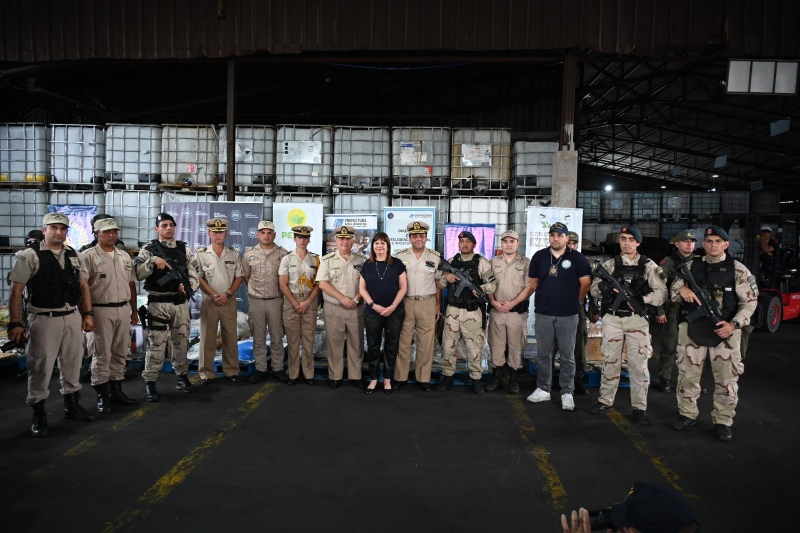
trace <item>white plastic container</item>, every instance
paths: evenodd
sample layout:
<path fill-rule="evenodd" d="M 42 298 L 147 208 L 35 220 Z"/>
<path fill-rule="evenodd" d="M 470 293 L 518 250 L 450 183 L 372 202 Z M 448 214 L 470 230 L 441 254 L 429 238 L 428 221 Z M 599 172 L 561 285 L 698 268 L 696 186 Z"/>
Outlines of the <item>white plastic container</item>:
<path fill-rule="evenodd" d="M 601 213 L 602 219 L 609 222 L 616 221 L 630 221 L 631 217 L 631 193 L 621 192 L 604 192 L 600 194 L 601 200 Z"/>
<path fill-rule="evenodd" d="M 332 126 L 313 126 L 279 125 L 277 130 L 276 149 L 276 184 L 284 186 L 301 186 L 330 187 L 331 181 L 333 145 Z"/>
<path fill-rule="evenodd" d="M 274 183 L 276 169 L 275 164 L 275 148 L 276 132 L 274 127 L 249 125 L 236 127 L 235 146 L 236 176 L 235 185 L 270 185 Z M 219 175 L 221 183 L 226 183 L 227 169 L 227 127 L 222 125 L 219 135 Z"/>
<path fill-rule="evenodd" d="M 558 151 L 558 143 L 552 142 L 532 142 L 520 141 L 513 144 L 512 149 L 512 172 L 517 190 L 528 188 L 552 188 L 553 164 L 554 153 Z"/>
<path fill-rule="evenodd" d="M 10 285 L 6 281 L 13 265 L 14 260 L 16 253 L 2 253 L 0 256 L 0 305 L 7 306 L 10 299 L 11 291 Z"/>
<path fill-rule="evenodd" d="M 449 187 L 451 144 L 451 128 L 427 127 L 417 127 L 415 128 L 395 128 L 391 129 L 392 151 L 392 175 L 395 179 L 395 188 L 399 187 L 417 189 L 415 182 L 420 178 L 427 180 L 423 184 L 425 189 Z"/>
<path fill-rule="evenodd" d="M 186 203 L 199 202 L 207 202 L 216 201 L 219 193 L 213 192 L 203 192 L 167 191 L 162 193 L 161 194 L 161 205 L 173 202 L 182 202 Z"/>
<path fill-rule="evenodd" d="M 378 187 L 387 185 L 390 174 L 390 133 L 388 128 L 379 128 L 343 126 L 335 128 L 334 135 L 333 175 L 335 185 L 358 187 Z"/>
<path fill-rule="evenodd" d="M 661 211 L 662 219 L 667 220 L 688 220 L 691 215 L 691 193 L 687 192 L 662 192 L 662 198 Z"/>
<path fill-rule="evenodd" d="M 597 231 L 598 223 L 585 223 L 582 227 L 582 232 L 580 236 L 582 245 L 588 241 L 592 242 L 593 244 L 597 244 Z"/>
<path fill-rule="evenodd" d="M 430 206 L 435 207 L 436 215 L 436 249 L 443 254 L 444 248 L 444 229 L 445 225 L 449 220 L 449 198 L 444 196 L 424 196 L 423 195 L 396 195 L 391 198 L 391 205 L 402 207 L 421 207 Z"/>
<path fill-rule="evenodd" d="M 650 221 L 644 222 L 636 222 L 635 225 L 640 231 L 643 237 L 660 237 L 660 226 L 659 222 L 655 221 L 655 222 Z"/>
<path fill-rule="evenodd" d="M 508 229 L 509 217 L 509 202 L 507 198 L 467 197 L 455 197 L 450 199 L 450 223 L 463 223 L 494 224 L 496 228 L 495 249 L 499 249 L 500 241 L 499 235 Z"/>
<path fill-rule="evenodd" d="M 551 196 L 543 195 L 541 196 L 527 196 L 517 197 L 509 201 L 512 209 L 509 219 L 509 228 L 518 232 L 520 245 L 518 251 L 522 255 L 526 255 L 526 245 L 529 240 L 528 236 L 527 219 L 527 207 L 546 207 L 551 205 Z M 498 238 L 498 247 L 500 242 Z"/>
<path fill-rule="evenodd" d="M 454 189 L 458 187 L 455 181 L 469 179 L 508 182 L 510 176 L 511 158 L 510 129 L 454 129 L 452 135 L 451 177 L 454 181 L 452 185 Z"/>
<path fill-rule="evenodd" d="M 31 123 L 22 123 L 18 124 L 0 124 L 0 181 L 23 182 L 47 182 L 50 174 L 50 129 L 43 124 Z"/>
<path fill-rule="evenodd" d="M 699 193 L 692 193 L 691 200 L 691 214 L 693 219 L 705 221 L 710 221 L 719 215 L 720 211 L 720 193 L 716 192 L 701 192 Z"/>
<path fill-rule="evenodd" d="M 332 213 L 332 200 L 330 195 L 326 194 L 310 194 L 288 193 L 279 193 L 274 195 L 274 203 L 319 203 L 323 204 L 323 215 L 330 214 Z"/>
<path fill-rule="evenodd" d="M 127 247 L 136 248 L 141 243 L 147 242 L 157 237 L 155 230 L 155 219 L 161 211 L 161 193 L 157 192 L 132 190 L 108 190 L 105 194 L 105 212 L 115 218 L 120 227 L 119 238 L 124 241 Z"/>
<path fill-rule="evenodd" d="M 334 195 L 334 202 L 333 213 L 350 214 L 348 213 L 371 214 L 378 214 L 379 228 L 380 230 L 382 223 L 383 207 L 389 206 L 389 196 L 381 194 L 355 194 L 343 193 Z"/>
<path fill-rule="evenodd" d="M 9 236 L 9 246 L 20 247 L 25 246 L 25 239 L 28 232 L 42 227 L 43 216 L 47 213 L 48 192 L 30 189 L 0 189 L 0 236 Z"/>
<path fill-rule="evenodd" d="M 234 197 L 234 202 L 259 203 L 263 205 L 263 211 L 262 220 L 272 220 L 273 208 L 273 198 L 271 194 L 236 194 Z M 217 196 L 217 201 L 228 201 L 226 193 L 222 193 Z"/>
<path fill-rule="evenodd" d="M 53 125 L 51 136 L 51 173 L 53 182 L 76 184 L 98 185 L 103 183 L 105 176 L 105 151 L 106 145 L 105 130 L 102 126 L 92 125 Z"/>
<path fill-rule="evenodd" d="M 217 129 L 212 125 L 164 125 L 162 133 L 162 183 L 170 184 L 216 185 L 217 181 L 218 163 L 219 159 Z"/>
<path fill-rule="evenodd" d="M 662 194 L 659 192 L 634 192 L 632 195 L 632 219 L 635 221 L 656 221 L 660 219 L 661 212 Z"/>
<path fill-rule="evenodd" d="M 106 131 L 106 181 L 113 183 L 146 184 L 161 182 L 162 151 L 162 125 L 110 124 Z"/>
<path fill-rule="evenodd" d="M 70 191 L 54 190 L 49 193 L 49 204 L 54 205 L 90 205 L 97 206 L 99 214 L 105 212 L 105 192 L 75 191 Z"/>

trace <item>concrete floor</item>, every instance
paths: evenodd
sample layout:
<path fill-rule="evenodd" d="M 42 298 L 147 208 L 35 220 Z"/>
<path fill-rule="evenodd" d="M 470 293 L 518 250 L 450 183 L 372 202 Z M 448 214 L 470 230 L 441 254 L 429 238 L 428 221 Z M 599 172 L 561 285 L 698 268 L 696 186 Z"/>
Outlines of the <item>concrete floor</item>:
<path fill-rule="evenodd" d="M 36 440 L 28 436 L 31 410 L 24 403 L 26 385 L 10 368 L 0 369 L 0 457 L 2 513 L 5 531 L 242 531 L 259 529 L 275 531 L 477 531 L 560 532 L 559 515 L 579 506 L 603 508 L 623 499 L 635 479 L 673 486 L 688 498 L 706 532 L 788 530 L 796 498 L 793 487 L 800 469 L 795 439 L 800 438 L 797 352 L 800 324 L 784 323 L 776 334 L 754 333 L 740 386 L 740 404 L 733 428 L 735 443 L 722 443 L 715 439 L 710 419 L 711 394 L 703 395 L 698 426 L 682 434 L 668 427 L 676 413 L 675 396 L 652 390 L 649 395 L 651 428 L 631 424 L 629 390 L 620 388 L 612 415 L 594 416 L 588 412 L 598 393 L 576 397 L 576 411 L 563 412 L 557 402 L 533 405 L 524 401 L 534 387 L 533 377 L 525 376 L 520 397 L 498 392 L 479 397 L 463 386 L 444 393 L 424 393 L 411 385 L 389 396 L 379 393 L 369 396 L 347 384 L 332 392 L 322 380 L 314 387 L 273 383 L 254 385 L 218 384 L 188 396 L 174 389 L 175 375 L 163 374 L 159 380 L 162 402 L 116 409 L 92 424 L 63 420 L 56 376 L 48 403 L 50 437 Z M 142 378 L 132 375 L 123 386 L 132 397 L 144 398 Z M 87 383 L 82 404 L 94 408 L 94 393 Z"/>

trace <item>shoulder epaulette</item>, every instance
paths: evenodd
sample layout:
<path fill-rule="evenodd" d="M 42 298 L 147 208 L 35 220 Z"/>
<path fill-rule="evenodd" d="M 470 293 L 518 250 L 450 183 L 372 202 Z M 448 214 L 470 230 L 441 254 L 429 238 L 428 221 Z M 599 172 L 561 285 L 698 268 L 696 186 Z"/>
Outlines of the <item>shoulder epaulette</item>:
<path fill-rule="evenodd" d="M 333 252 L 331 252 L 323 256 L 322 255 L 322 259 L 326 259 L 326 260 L 333 257 L 336 253 L 335 251 Z"/>
<path fill-rule="evenodd" d="M 289 250 L 288 250 L 283 247 L 279 245 L 278 248 L 284 252 L 284 253 L 288 255 L 290 253 Z"/>
<path fill-rule="evenodd" d="M 311 255 L 311 256 L 315 256 L 315 257 L 319 255 L 320 254 L 313 253 L 315 252 L 308 251 L 307 253 Z"/>
<path fill-rule="evenodd" d="M 427 250 L 435 255 L 439 257 L 442 257 L 442 255 L 441 253 L 434 249 L 425 248 Z"/>
<path fill-rule="evenodd" d="M 238 251 L 234 248 L 230 246 L 226 246 L 227 249 L 233 252 L 238 254 Z"/>
<path fill-rule="evenodd" d="M 409 251 L 409 248 L 405 248 L 396 251 L 395 254 L 405 253 Z"/>
<path fill-rule="evenodd" d="M 360 252 L 353 252 L 359 257 L 360 257 L 366 261 L 369 257 L 369 256 L 364 254 Z"/>
<path fill-rule="evenodd" d="M 195 251 L 198 252 L 205 252 L 207 250 L 207 246 L 201 246 Z"/>

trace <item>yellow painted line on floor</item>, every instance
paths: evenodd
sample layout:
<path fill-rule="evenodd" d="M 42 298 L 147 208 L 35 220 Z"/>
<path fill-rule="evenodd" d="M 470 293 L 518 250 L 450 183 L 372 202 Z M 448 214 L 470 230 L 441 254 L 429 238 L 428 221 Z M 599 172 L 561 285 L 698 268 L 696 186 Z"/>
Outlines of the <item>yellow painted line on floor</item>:
<path fill-rule="evenodd" d="M 276 383 L 268 383 L 262 387 L 234 412 L 232 416 L 219 425 L 214 435 L 210 436 L 181 459 L 137 500 L 139 508 L 125 512 L 112 523 L 108 524 L 103 531 L 107 533 L 123 531 L 139 520 L 148 516 L 152 506 L 159 504 L 177 487 L 222 443 L 237 425 L 251 414 L 276 387 Z"/>
<path fill-rule="evenodd" d="M 682 493 L 685 497 L 692 498 L 697 498 L 697 496 L 685 493 L 679 483 L 681 477 L 667 465 L 663 458 L 652 451 L 646 439 L 618 412 L 612 410 L 607 413 L 608 417 L 617 427 L 634 445 L 642 454 L 648 457 L 652 465 L 671 486 L 677 491 Z"/>
<path fill-rule="evenodd" d="M 89 451 L 99 444 L 107 434 L 118 432 L 138 420 L 155 407 L 153 404 L 145 404 L 135 411 L 130 413 L 115 423 L 103 434 L 95 434 L 83 440 L 46 464 L 36 469 L 31 473 L 31 477 L 37 481 L 45 477 L 53 468 L 57 466 L 66 459 L 71 459 L 79 456 Z"/>
<path fill-rule="evenodd" d="M 528 434 L 534 432 L 535 428 L 532 423 L 526 410 L 522 399 L 518 396 L 506 395 L 511 404 L 513 413 L 522 439 L 530 448 L 529 454 L 534 458 L 540 474 L 546 482 L 543 488 L 545 496 L 552 506 L 556 515 L 564 510 L 566 503 L 566 492 L 555 469 L 549 460 L 549 453 L 543 446 L 535 445 L 528 439 Z"/>

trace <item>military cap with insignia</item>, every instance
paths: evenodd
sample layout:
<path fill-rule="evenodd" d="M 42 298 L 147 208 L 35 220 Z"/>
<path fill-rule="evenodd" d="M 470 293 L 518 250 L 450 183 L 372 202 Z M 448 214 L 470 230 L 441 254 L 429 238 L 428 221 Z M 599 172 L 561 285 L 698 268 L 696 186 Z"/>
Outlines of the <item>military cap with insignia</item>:
<path fill-rule="evenodd" d="M 418 221 L 413 221 L 407 225 L 407 232 L 409 235 L 420 234 L 425 234 L 429 231 L 430 227 L 427 223 Z"/>
<path fill-rule="evenodd" d="M 354 228 L 345 225 L 345 226 L 336 227 L 334 231 L 337 238 L 347 238 L 351 239 L 355 237 L 355 232 Z"/>
<path fill-rule="evenodd" d="M 688 240 L 693 240 L 698 241 L 698 236 L 696 231 L 692 229 L 688 229 L 680 232 L 676 234 L 670 239 L 669 243 L 673 244 L 677 242 Z"/>
<path fill-rule="evenodd" d="M 577 242 L 581 241 L 579 236 L 576 232 L 572 231 L 568 232 L 568 241 L 573 241 Z"/>
<path fill-rule="evenodd" d="M 718 226 L 711 226 L 706 228 L 704 233 L 706 237 L 711 236 L 717 236 L 721 238 L 726 241 L 730 241 L 730 238 L 727 232 L 722 228 Z"/>
<path fill-rule="evenodd" d="M 55 212 L 44 215 L 42 224 L 45 226 L 53 224 L 61 224 L 66 226 L 70 225 L 68 216 L 63 213 Z"/>
<path fill-rule="evenodd" d="M 269 221 L 263 220 L 258 223 L 257 230 L 268 229 L 275 231 L 275 226 L 273 222 Z"/>
<path fill-rule="evenodd" d="M 512 238 L 516 240 L 519 240 L 519 236 L 517 231 L 512 230 L 507 230 L 500 235 L 500 239 L 501 241 L 506 238 Z"/>
<path fill-rule="evenodd" d="M 638 243 L 642 243 L 642 236 L 640 230 L 634 226 L 628 225 L 623 225 L 620 231 L 621 234 L 627 234 L 633 236 Z"/>
<path fill-rule="evenodd" d="M 549 233 L 553 233 L 554 232 L 558 233 L 565 234 L 565 235 L 569 233 L 568 226 L 567 228 L 566 224 L 559 222 L 554 223 L 556 224 L 551 225 L 549 229 Z"/>
<path fill-rule="evenodd" d="M 291 228 L 295 236 L 300 237 L 306 236 L 304 237 L 310 237 L 311 233 L 313 232 L 313 228 L 309 226 L 304 226 L 298 225 Z"/>
<path fill-rule="evenodd" d="M 223 232 L 227 231 L 227 227 L 228 223 L 226 219 L 220 218 L 214 218 L 206 221 L 205 225 L 208 227 L 208 231 L 215 232 Z"/>
<path fill-rule="evenodd" d="M 120 229 L 115 219 L 111 217 L 107 218 L 103 218 L 96 221 L 93 225 L 93 229 L 99 232 L 101 231 L 118 230 Z"/>

